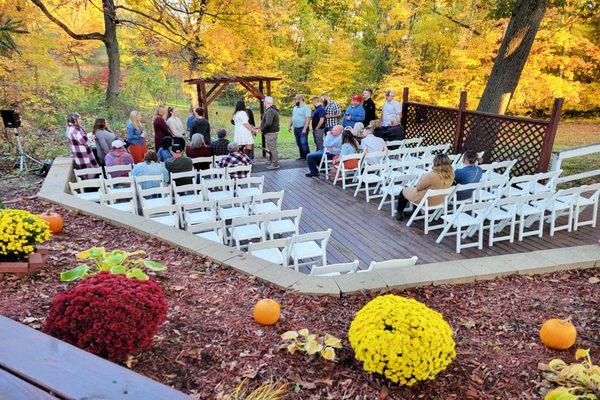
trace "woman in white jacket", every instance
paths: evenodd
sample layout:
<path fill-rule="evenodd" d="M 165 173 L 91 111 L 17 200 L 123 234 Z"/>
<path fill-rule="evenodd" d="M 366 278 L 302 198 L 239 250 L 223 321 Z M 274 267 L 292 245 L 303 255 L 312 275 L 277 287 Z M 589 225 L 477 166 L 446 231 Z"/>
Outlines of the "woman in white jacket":
<path fill-rule="evenodd" d="M 178 109 L 173 107 L 169 107 L 166 122 L 174 136 L 173 142 L 180 144 L 183 148 L 185 145 L 185 128 L 182 121 L 180 117 L 180 113 Z"/>

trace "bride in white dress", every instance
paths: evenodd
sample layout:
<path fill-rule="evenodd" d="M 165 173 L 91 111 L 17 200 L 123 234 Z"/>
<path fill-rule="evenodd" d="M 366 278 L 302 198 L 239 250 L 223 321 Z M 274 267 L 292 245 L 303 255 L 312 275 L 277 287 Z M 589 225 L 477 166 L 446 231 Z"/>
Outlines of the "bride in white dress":
<path fill-rule="evenodd" d="M 234 142 L 244 147 L 244 152 L 247 154 L 251 154 L 254 142 L 254 134 L 260 130 L 256 128 L 249 123 L 249 119 L 244 101 L 240 99 L 236 104 L 234 113 L 232 118 L 234 125 Z"/>

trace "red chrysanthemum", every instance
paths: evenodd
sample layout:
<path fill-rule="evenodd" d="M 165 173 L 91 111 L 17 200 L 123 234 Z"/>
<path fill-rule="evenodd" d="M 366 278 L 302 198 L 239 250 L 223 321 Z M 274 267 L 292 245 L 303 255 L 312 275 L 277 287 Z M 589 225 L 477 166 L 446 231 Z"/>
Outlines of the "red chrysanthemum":
<path fill-rule="evenodd" d="M 92 353 L 113 360 L 125 360 L 128 355 L 151 346 L 152 340 L 159 327 L 166 319 L 167 307 L 162 288 L 155 282 L 151 280 L 144 281 L 127 278 L 123 275 L 117 275 L 103 272 L 82 281 L 75 287 L 57 296 L 54 300 L 44 329 L 46 333 Z"/>

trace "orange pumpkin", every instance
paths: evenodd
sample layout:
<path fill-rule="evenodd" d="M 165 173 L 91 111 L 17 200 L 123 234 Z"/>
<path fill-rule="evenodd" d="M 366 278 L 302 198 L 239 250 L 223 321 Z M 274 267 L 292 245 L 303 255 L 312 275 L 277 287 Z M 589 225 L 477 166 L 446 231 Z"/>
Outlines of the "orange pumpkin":
<path fill-rule="evenodd" d="M 278 302 L 274 300 L 270 299 L 262 299 L 256 303 L 255 307 L 253 312 L 254 318 L 259 324 L 266 325 L 273 325 L 279 320 L 280 316 L 280 306 Z"/>
<path fill-rule="evenodd" d="M 577 333 L 574 325 L 570 322 L 557 319 L 550 319 L 543 324 L 539 333 L 542 343 L 549 348 L 557 350 L 565 350 L 571 347 L 575 342 Z"/>
<path fill-rule="evenodd" d="M 52 234 L 56 234 L 61 232 L 63 227 L 63 219 L 61 215 L 51 211 L 45 211 L 47 212 L 37 215 L 42 219 L 46 221 Z"/>

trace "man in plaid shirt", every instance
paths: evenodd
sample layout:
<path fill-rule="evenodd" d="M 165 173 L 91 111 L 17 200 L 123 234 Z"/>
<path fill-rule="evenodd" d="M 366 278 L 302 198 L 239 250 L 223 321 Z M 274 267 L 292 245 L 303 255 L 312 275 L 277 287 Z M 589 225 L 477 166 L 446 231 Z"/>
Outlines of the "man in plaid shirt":
<path fill-rule="evenodd" d="M 341 115 L 341 107 L 334 101 L 329 98 L 328 94 L 324 93 L 321 97 L 321 101 L 324 107 L 325 111 L 325 132 L 329 132 L 334 126 L 338 124 L 338 120 Z"/>
<path fill-rule="evenodd" d="M 95 167 L 99 167 L 97 160 L 96 160 L 90 145 L 90 141 L 85 131 L 81 126 L 81 118 L 79 114 L 75 113 L 71 113 L 68 117 L 68 122 L 67 135 L 70 145 L 75 164 L 75 169 L 82 169 Z"/>
<path fill-rule="evenodd" d="M 219 167 L 223 168 L 227 168 L 252 165 L 252 162 L 248 156 L 244 153 L 239 151 L 239 145 L 235 142 L 229 142 L 228 148 L 229 154 L 225 157 L 219 162 Z M 247 172 L 238 172 L 230 173 L 230 178 L 235 179 L 242 178 L 246 178 Z"/>

